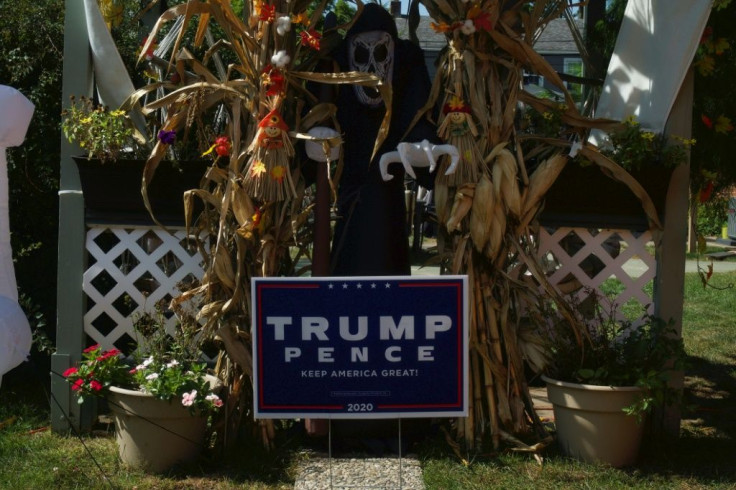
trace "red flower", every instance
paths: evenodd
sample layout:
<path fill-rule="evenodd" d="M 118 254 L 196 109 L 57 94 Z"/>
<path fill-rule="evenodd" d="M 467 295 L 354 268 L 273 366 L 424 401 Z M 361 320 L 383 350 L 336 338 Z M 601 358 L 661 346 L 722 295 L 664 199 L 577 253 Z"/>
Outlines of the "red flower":
<path fill-rule="evenodd" d="M 99 391 L 102 390 L 103 387 L 101 383 L 96 380 L 92 380 L 91 382 L 90 380 L 90 388 L 95 391 Z"/>
<path fill-rule="evenodd" d="M 145 53 L 145 57 L 148 61 L 149 60 L 153 59 L 154 55 L 154 51 L 157 47 L 157 44 L 153 41 L 150 46 L 148 48 Z M 140 50 L 144 47 L 148 40 L 148 36 L 145 36 L 140 45 Z"/>
<path fill-rule="evenodd" d="M 475 26 L 477 30 L 481 30 L 492 31 L 493 27 L 490 20 L 490 14 L 487 12 L 482 12 L 473 19 L 473 21 Z"/>
<path fill-rule="evenodd" d="M 713 29 L 712 26 L 707 26 L 704 30 L 701 36 L 700 43 L 700 44 L 704 44 L 711 37 L 713 33 Z"/>
<path fill-rule="evenodd" d="M 266 89 L 266 96 L 273 96 L 278 95 L 283 91 L 285 79 L 282 73 L 277 69 L 273 68 L 273 66 L 269 64 L 264 69 L 262 73 L 262 83 Z"/>
<path fill-rule="evenodd" d="M 222 136 L 215 139 L 215 149 L 216 153 L 220 156 L 228 156 L 230 151 L 231 145 L 227 136 Z"/>
<path fill-rule="evenodd" d="M 261 10 L 259 20 L 266 22 L 273 22 L 275 19 L 275 6 L 271 6 L 264 4 L 261 6 Z"/>
<path fill-rule="evenodd" d="M 74 391 L 78 391 L 82 389 L 84 382 L 84 380 L 80 378 L 74 382 L 71 388 Z"/>
<path fill-rule="evenodd" d="M 109 358 L 118 356 L 121 352 L 117 349 L 111 349 L 111 350 L 105 352 L 100 356 L 99 356 L 95 359 L 98 361 L 103 361 Z"/>
<path fill-rule="evenodd" d="M 258 227 L 260 225 L 262 214 L 262 209 L 257 207 L 253 216 L 252 217 L 254 227 Z"/>
<path fill-rule="evenodd" d="M 99 344 L 95 344 L 83 350 L 83 353 L 88 353 L 93 351 L 99 348 L 100 347 Z"/>
<path fill-rule="evenodd" d="M 699 203 L 703 203 L 707 202 L 710 198 L 714 188 L 714 182 L 711 180 L 709 180 L 704 187 L 700 189 L 699 196 Z"/>
<path fill-rule="evenodd" d="M 69 377 L 69 376 L 78 372 L 78 368 L 76 367 L 71 367 L 69 368 L 63 372 L 63 376 L 65 377 Z"/>
<path fill-rule="evenodd" d="M 322 35 L 314 29 L 310 29 L 309 31 L 303 30 L 300 34 L 301 39 L 301 43 L 303 46 L 307 46 L 319 52 L 320 46 L 320 39 Z"/>
<path fill-rule="evenodd" d="M 713 129 L 713 123 L 711 119 L 707 116 L 703 114 L 701 114 L 701 119 L 705 126 L 709 129 Z"/>

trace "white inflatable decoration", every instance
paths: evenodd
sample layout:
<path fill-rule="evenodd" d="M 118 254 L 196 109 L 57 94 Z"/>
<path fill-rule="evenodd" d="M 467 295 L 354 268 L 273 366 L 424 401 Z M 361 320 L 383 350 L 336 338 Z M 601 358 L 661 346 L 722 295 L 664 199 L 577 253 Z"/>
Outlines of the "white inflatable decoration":
<path fill-rule="evenodd" d="M 3 375 L 26 360 L 30 352 L 31 344 L 31 331 L 27 318 L 17 302 L 18 296 L 11 250 L 9 220 L 9 196 L 6 152 L 6 148 L 20 145 L 23 141 L 34 111 L 34 105 L 18 91 L 10 87 L 0 85 L 0 385 Z"/>

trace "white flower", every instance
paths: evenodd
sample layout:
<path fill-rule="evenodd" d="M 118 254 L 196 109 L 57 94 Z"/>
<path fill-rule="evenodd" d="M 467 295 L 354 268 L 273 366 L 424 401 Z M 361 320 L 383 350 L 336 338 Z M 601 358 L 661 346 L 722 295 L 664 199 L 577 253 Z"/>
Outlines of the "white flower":
<path fill-rule="evenodd" d="M 142 365 L 144 368 L 148 366 L 152 363 L 154 362 L 153 357 L 150 357 L 143 361 Z"/>
<path fill-rule="evenodd" d="M 168 368 L 172 368 L 180 364 L 179 363 L 177 360 L 172 360 L 165 366 Z"/>
<path fill-rule="evenodd" d="M 147 366 L 143 364 L 141 364 L 135 367 L 136 372 L 137 371 L 145 370 Z"/>
<path fill-rule="evenodd" d="M 223 404 L 222 400 L 216 395 L 211 393 L 205 397 L 206 400 L 212 402 L 215 407 L 221 407 Z"/>
<path fill-rule="evenodd" d="M 184 393 L 182 396 L 182 405 L 187 407 L 192 405 L 196 399 L 197 391 L 198 390 L 193 390 L 189 393 Z"/>
<path fill-rule="evenodd" d="M 152 373 L 148 375 L 147 375 L 145 379 L 148 380 L 154 380 L 158 378 L 159 376 L 159 374 L 157 373 Z"/>
<path fill-rule="evenodd" d="M 287 66 L 291 60 L 290 57 L 285 50 L 280 50 L 273 55 L 271 59 L 272 64 L 278 68 L 283 68 Z"/>
<path fill-rule="evenodd" d="M 291 20 L 289 16 L 283 16 L 276 19 L 275 25 L 276 23 L 276 28 L 278 35 L 283 36 L 287 32 L 291 31 Z"/>
<path fill-rule="evenodd" d="M 466 19 L 460 29 L 462 33 L 466 35 L 470 35 L 474 33 L 476 29 L 472 19 Z"/>

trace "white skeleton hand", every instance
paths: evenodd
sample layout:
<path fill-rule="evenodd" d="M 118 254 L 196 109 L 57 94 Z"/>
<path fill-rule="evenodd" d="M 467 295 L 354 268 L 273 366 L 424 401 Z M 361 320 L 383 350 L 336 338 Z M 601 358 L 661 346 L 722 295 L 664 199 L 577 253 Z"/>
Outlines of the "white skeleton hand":
<path fill-rule="evenodd" d="M 394 178 L 387 171 L 389 163 L 401 162 L 407 172 L 411 177 L 416 178 L 415 174 L 412 167 L 422 168 L 423 167 L 429 167 L 430 172 L 434 170 L 436 166 L 438 157 L 442 155 L 451 155 L 451 161 L 450 165 L 445 173 L 447 175 L 454 173 L 460 157 L 456 146 L 446 144 L 440 145 L 433 145 L 426 139 L 418 143 L 411 143 L 403 142 L 397 145 L 397 151 L 388 152 L 382 155 L 379 161 L 379 166 L 382 178 L 385 182 Z"/>

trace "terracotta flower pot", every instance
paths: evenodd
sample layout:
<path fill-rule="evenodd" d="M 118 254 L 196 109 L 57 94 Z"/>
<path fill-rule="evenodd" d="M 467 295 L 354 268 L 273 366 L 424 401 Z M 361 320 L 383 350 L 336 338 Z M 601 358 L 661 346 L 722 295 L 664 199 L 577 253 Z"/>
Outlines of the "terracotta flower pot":
<path fill-rule="evenodd" d="M 108 399 L 115 423 L 117 444 L 122 462 L 130 466 L 157 473 L 164 472 L 179 463 L 189 462 L 195 459 L 203 449 L 207 425 L 205 415 L 192 415 L 186 407 L 182 406 L 180 398 L 164 401 L 143 392 L 115 387 L 111 387 Z"/>
<path fill-rule="evenodd" d="M 548 398 L 553 407 L 558 444 L 564 453 L 582 461 L 607 463 L 615 467 L 629 466 L 636 463 L 645 423 L 637 423 L 637 418 L 626 414 L 622 409 L 631 405 L 643 391 L 637 387 L 617 387 L 588 385 L 559 381 L 542 376 L 547 385 Z"/>

